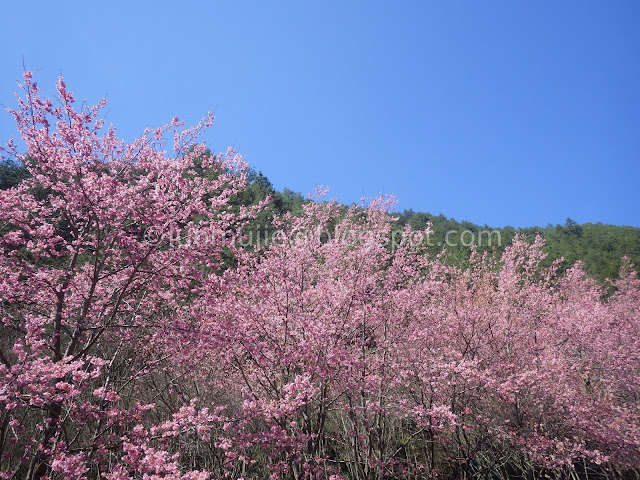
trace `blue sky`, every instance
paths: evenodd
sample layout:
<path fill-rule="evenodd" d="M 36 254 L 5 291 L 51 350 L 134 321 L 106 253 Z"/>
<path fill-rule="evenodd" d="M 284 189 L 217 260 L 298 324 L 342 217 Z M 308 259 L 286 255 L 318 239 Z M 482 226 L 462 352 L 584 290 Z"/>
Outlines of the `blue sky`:
<path fill-rule="evenodd" d="M 332 196 L 347 204 L 380 192 L 398 195 L 398 209 L 411 208 L 493 226 L 526 226 L 563 223 L 568 216 L 578 221 L 640 226 L 640 3 L 633 1 L 390 1 L 184 1 L 178 2 L 97 2 L 5 1 L 0 8 L 0 104 L 14 106 L 15 81 L 22 75 L 22 57 L 43 89 L 53 94 L 56 77 L 62 73 L 75 97 L 93 102 L 107 95 L 108 117 L 125 139 L 131 140 L 146 127 L 161 125 L 177 115 L 192 124 L 211 109 L 217 120 L 206 141 L 217 152 L 232 144 L 254 167 L 267 175 L 276 187 L 307 193 L 319 184 L 330 186 Z M 10 116 L 0 112 L 0 139 L 5 140 L 16 132 Z"/>

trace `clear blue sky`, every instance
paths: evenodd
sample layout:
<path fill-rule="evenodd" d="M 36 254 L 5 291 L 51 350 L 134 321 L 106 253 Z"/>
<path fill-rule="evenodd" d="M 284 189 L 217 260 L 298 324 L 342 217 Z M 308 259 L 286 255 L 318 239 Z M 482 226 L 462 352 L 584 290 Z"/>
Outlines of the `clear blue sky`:
<path fill-rule="evenodd" d="M 53 94 L 55 80 L 61 72 L 78 98 L 94 102 L 107 94 L 110 120 L 129 141 L 146 127 L 166 123 L 176 114 L 193 124 L 210 109 L 217 115 L 206 141 L 218 152 L 232 145 L 277 186 L 307 193 L 319 184 L 330 186 L 332 195 L 346 204 L 380 192 L 397 194 L 400 209 L 411 208 L 494 226 L 526 226 L 563 223 L 568 216 L 577 221 L 640 225 L 640 3 L 636 1 L 390 1 L 165 1 L 55 2 L 49 1 L 4 1 L 0 7 L 0 104 L 14 105 L 15 82 L 22 74 L 22 56 L 42 87 Z M 15 131 L 10 115 L 0 112 L 0 139 L 7 140 Z"/>

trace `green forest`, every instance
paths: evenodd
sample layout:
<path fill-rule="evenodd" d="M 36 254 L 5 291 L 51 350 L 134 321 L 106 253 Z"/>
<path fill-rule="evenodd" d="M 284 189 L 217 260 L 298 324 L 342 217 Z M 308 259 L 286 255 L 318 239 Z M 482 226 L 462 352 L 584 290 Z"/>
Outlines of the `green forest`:
<path fill-rule="evenodd" d="M 428 212 L 415 212 L 412 208 L 394 214 L 397 219 L 396 229 L 401 230 L 406 224 L 416 231 L 430 225 L 433 232 L 425 243 L 425 250 L 432 255 L 440 254 L 446 247 L 445 255 L 448 263 L 462 267 L 468 262 L 472 245 L 480 252 L 489 252 L 499 257 L 517 234 L 523 235 L 531 241 L 539 234 L 544 240 L 547 257 L 544 264 L 549 265 L 561 258 L 560 272 L 570 268 L 578 261 L 584 264 L 586 272 L 601 283 L 618 277 L 623 257 L 628 257 L 637 270 L 640 263 L 640 228 L 629 226 L 621 226 L 598 223 L 586 223 L 580 224 L 569 218 L 562 224 L 516 228 L 511 227 L 497 228 L 487 225 L 479 225 L 466 221 L 458 221 L 441 213 L 436 215 Z M 276 190 L 270 180 L 262 172 L 249 168 L 247 172 L 247 188 L 235 200 L 237 205 L 252 206 L 270 197 L 269 209 L 261 212 L 250 227 L 258 234 L 265 234 L 269 229 L 272 218 L 289 212 L 295 216 L 302 214 L 302 205 L 310 200 L 301 193 L 285 188 L 281 191 Z M 0 189 L 10 188 L 28 176 L 28 170 L 22 165 L 6 161 L 0 164 Z"/>

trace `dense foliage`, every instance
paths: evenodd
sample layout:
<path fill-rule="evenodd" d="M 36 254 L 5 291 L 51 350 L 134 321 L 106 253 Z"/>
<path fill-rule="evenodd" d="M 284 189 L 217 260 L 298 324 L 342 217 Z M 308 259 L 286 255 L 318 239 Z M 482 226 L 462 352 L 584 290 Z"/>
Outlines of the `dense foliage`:
<path fill-rule="evenodd" d="M 425 243 L 426 251 L 434 256 L 446 250 L 446 262 L 462 267 L 467 265 L 473 247 L 479 251 L 501 256 L 505 247 L 511 244 L 516 235 L 520 235 L 532 242 L 538 234 L 546 241 L 542 249 L 548 255 L 543 263 L 548 266 L 560 259 L 559 268 L 563 271 L 570 268 L 580 261 L 588 274 L 602 284 L 608 279 L 617 278 L 624 257 L 628 257 L 637 270 L 640 265 L 640 228 L 596 223 L 579 224 L 567 217 L 566 223 L 541 227 L 516 228 L 511 227 L 497 228 L 482 226 L 466 221 L 457 221 L 442 214 L 434 215 L 409 209 L 393 215 L 395 231 L 401 231 L 407 224 L 417 231 L 429 226 L 430 233 Z M 271 223 L 274 216 L 290 213 L 297 216 L 303 214 L 302 206 L 307 200 L 301 194 L 286 188 L 282 191 L 277 191 L 265 175 L 248 167 L 246 174 L 246 188 L 230 201 L 235 206 L 254 206 L 270 197 L 270 207 L 250 222 L 251 238 L 255 242 L 269 237 L 274 232 Z M 27 168 L 19 163 L 6 161 L 0 164 L 0 190 L 16 186 L 29 175 Z"/>
<path fill-rule="evenodd" d="M 553 225 L 515 229 L 511 227 L 497 228 L 476 225 L 465 221 L 461 222 L 447 218 L 443 215 L 433 215 L 426 213 L 416 213 L 411 210 L 406 210 L 396 215 L 399 225 L 410 225 L 414 228 L 423 228 L 428 224 L 432 225 L 432 234 L 430 238 L 430 252 L 436 254 L 446 248 L 448 261 L 463 266 L 471 253 L 471 244 L 481 251 L 493 252 L 499 255 L 503 253 L 505 247 L 511 244 L 516 235 L 520 235 L 532 241 L 538 234 L 546 241 L 542 251 L 548 254 L 544 264 L 549 266 L 556 260 L 561 260 L 560 267 L 563 271 L 573 266 L 578 261 L 582 262 L 587 273 L 602 283 L 607 279 L 616 278 L 621 267 L 623 257 L 629 257 L 634 265 L 640 265 L 640 228 L 590 223 L 579 224 L 568 218 L 564 225 Z"/>
<path fill-rule="evenodd" d="M 548 262 L 543 238 L 518 235 L 495 256 L 472 247 L 463 262 L 452 262 L 448 254 L 431 251 L 426 239 L 435 233 L 428 227 L 398 229 L 390 200 L 381 198 L 351 209 L 323 200 L 305 201 L 291 192 L 277 194 L 263 175 L 244 171 L 244 164 L 234 152 L 211 156 L 198 137 L 213 118 L 185 131 L 177 119 L 126 145 L 100 120 L 100 105 L 75 110 L 73 96 L 60 79 L 57 104 L 43 97 L 27 72 L 19 107 L 13 113 L 28 151 L 21 157 L 11 143 L 5 151 L 21 160 L 28 172 L 0 194 L 0 478 L 87 479 L 325 478 L 329 479 L 565 477 L 574 473 L 613 474 L 640 468 L 640 281 L 627 259 L 609 290 L 586 275 L 580 262 L 566 270 L 557 262 Z M 246 238 L 268 220 L 268 242 Z"/>

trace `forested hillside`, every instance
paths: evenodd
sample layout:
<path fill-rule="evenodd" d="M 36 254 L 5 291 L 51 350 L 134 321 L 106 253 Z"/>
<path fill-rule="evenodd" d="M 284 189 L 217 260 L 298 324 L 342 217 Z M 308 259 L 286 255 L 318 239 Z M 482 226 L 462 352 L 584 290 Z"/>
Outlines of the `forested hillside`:
<path fill-rule="evenodd" d="M 470 253 L 469 240 L 473 238 L 480 251 L 489 250 L 501 254 L 506 246 L 511 243 L 516 234 L 520 234 L 531 240 L 538 234 L 546 241 L 543 249 L 548 255 L 544 263 L 551 264 L 554 260 L 563 258 L 562 269 L 570 268 L 578 260 L 584 263 L 587 272 L 600 281 L 616 277 L 620 269 L 622 257 L 627 256 L 635 266 L 640 265 L 640 228 L 634 227 L 587 223 L 579 224 L 568 218 L 564 225 L 548 225 L 544 227 L 516 228 L 511 227 L 495 228 L 486 225 L 480 226 L 464 221 L 460 222 L 442 215 L 433 215 L 426 213 L 417 213 L 412 210 L 407 210 L 397 215 L 399 225 L 409 224 L 414 228 L 424 228 L 427 223 L 431 223 L 433 228 L 432 251 L 437 252 L 446 247 L 449 253 L 447 258 L 458 264 L 468 258 Z M 448 245 L 445 239 L 447 232 L 458 232 L 449 236 L 450 241 Z M 473 232 L 473 235 L 460 235 L 466 231 Z M 483 235 L 479 232 L 492 232 Z"/>
<path fill-rule="evenodd" d="M 548 255 L 543 264 L 550 265 L 555 260 L 562 258 L 561 269 L 566 270 L 579 261 L 584 263 L 586 272 L 600 282 L 617 277 L 624 256 L 628 257 L 633 265 L 640 269 L 640 227 L 608 225 L 600 223 L 589 223 L 579 224 L 568 217 L 564 225 L 548 225 L 544 227 L 515 228 L 511 227 L 496 228 L 486 225 L 481 226 L 465 221 L 457 221 L 442 214 L 435 215 L 408 209 L 393 215 L 397 219 L 396 230 L 408 225 L 418 231 L 430 225 L 433 232 L 425 242 L 427 252 L 438 254 L 445 248 L 447 261 L 462 267 L 469 258 L 472 243 L 480 252 L 488 251 L 500 256 L 518 233 L 531 241 L 539 234 L 546 241 L 543 250 Z M 255 238 L 260 235 L 264 236 L 273 230 L 270 224 L 273 217 L 289 212 L 296 216 L 302 214 L 302 205 L 309 200 L 301 194 L 288 189 L 277 191 L 267 177 L 261 172 L 249 168 L 247 172 L 247 188 L 231 202 L 237 205 L 252 206 L 270 197 L 271 201 L 268 210 L 262 212 L 252 223 Z M 29 174 L 24 166 L 5 160 L 0 166 L 0 189 L 5 189 L 17 184 Z"/>
<path fill-rule="evenodd" d="M 633 265 L 640 269 L 640 228 L 592 223 L 578 224 L 568 217 L 564 225 L 548 225 L 544 227 L 515 228 L 511 227 L 496 228 L 486 225 L 481 226 L 465 221 L 457 221 L 442 214 L 435 215 L 410 209 L 392 215 L 397 219 L 394 227 L 397 232 L 407 225 L 416 230 L 422 230 L 429 224 L 432 232 L 425 241 L 426 251 L 435 255 L 446 249 L 446 259 L 456 266 L 465 266 L 468 262 L 472 243 L 480 253 L 484 251 L 492 252 L 499 257 L 516 236 L 520 234 L 532 242 L 538 234 L 546 241 L 543 250 L 548 255 L 542 264 L 551 265 L 556 259 L 564 259 L 560 265 L 561 271 L 568 269 L 578 261 L 583 262 L 589 275 L 601 282 L 617 277 L 624 257 L 628 257 Z M 272 198 L 269 211 L 261 214 L 258 220 L 253 222 L 253 228 L 264 234 L 268 232 L 271 218 L 290 212 L 294 215 L 302 215 L 302 205 L 309 200 L 300 193 L 285 189 L 279 192 L 262 172 L 249 169 L 247 190 L 234 201 L 243 205 L 256 205 L 268 196 Z"/>

